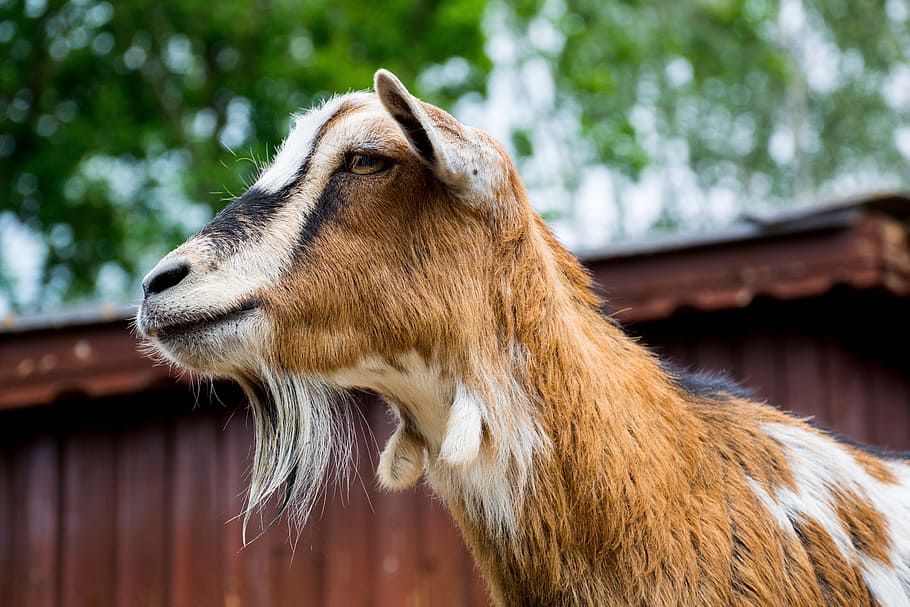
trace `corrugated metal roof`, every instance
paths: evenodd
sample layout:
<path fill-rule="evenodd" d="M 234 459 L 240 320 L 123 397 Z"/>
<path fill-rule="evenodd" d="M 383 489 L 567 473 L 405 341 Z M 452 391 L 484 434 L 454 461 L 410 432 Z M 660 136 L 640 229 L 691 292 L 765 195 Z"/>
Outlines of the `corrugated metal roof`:
<path fill-rule="evenodd" d="M 603 285 L 611 308 L 621 320 L 628 322 L 658 320 L 685 308 L 706 311 L 744 307 L 760 296 L 786 300 L 823 295 L 839 284 L 857 289 L 881 288 L 899 296 L 910 296 L 910 198 L 899 195 L 879 195 L 874 197 L 847 201 L 823 207 L 788 212 L 750 220 L 733 228 L 727 233 L 686 241 L 648 243 L 633 250 L 605 251 L 588 259 L 598 283 Z"/>
<path fill-rule="evenodd" d="M 121 318 L 111 318 L 102 313 L 90 323 L 88 315 L 65 319 L 69 324 L 60 323 L 60 317 L 53 317 L 53 323 L 32 324 L 32 329 L 0 334 L 0 410 L 50 403 L 70 395 L 78 395 L 96 398 L 110 395 L 136 393 L 160 385 L 174 384 L 175 380 L 167 366 L 157 364 L 142 354 L 139 339 L 130 331 L 129 322 Z"/>
<path fill-rule="evenodd" d="M 843 228 L 855 224 L 864 214 L 879 213 L 901 220 L 910 219 L 910 194 L 890 193 L 877 193 L 859 197 L 853 197 L 822 204 L 802 205 L 796 208 L 763 213 L 745 213 L 738 222 L 723 229 L 700 233 L 677 233 L 653 236 L 642 240 L 622 242 L 600 247 L 573 251 L 586 263 L 609 259 L 712 246 L 822 229 Z"/>
<path fill-rule="evenodd" d="M 51 330 L 63 328 L 100 324 L 131 319 L 135 314 L 139 304 L 120 304 L 100 303 L 98 304 L 86 304 L 54 311 L 22 315 L 10 314 L 0 317 L 0 334 L 7 333 L 17 333 L 40 330 Z"/>

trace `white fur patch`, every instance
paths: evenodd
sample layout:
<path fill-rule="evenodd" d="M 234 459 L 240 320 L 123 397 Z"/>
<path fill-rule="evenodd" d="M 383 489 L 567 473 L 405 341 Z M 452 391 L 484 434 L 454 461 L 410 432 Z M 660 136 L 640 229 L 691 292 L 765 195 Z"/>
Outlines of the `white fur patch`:
<path fill-rule="evenodd" d="M 538 409 L 520 382 L 526 363 L 526 350 L 520 343 L 512 343 L 507 359 L 509 368 L 498 373 L 489 372 L 481 377 L 480 387 L 472 397 L 481 413 L 484 430 L 484 437 L 479 454 L 471 465 L 463 466 L 446 465 L 443 461 L 431 462 L 429 476 L 432 486 L 447 499 L 456 499 L 465 505 L 467 512 L 474 520 L 487 526 L 492 533 L 505 537 L 515 536 L 518 528 L 518 515 L 523 512 L 525 499 L 532 499 L 535 491 L 535 463 L 550 456 L 551 444 L 540 423 Z"/>
<path fill-rule="evenodd" d="M 371 390 L 379 394 L 408 414 L 415 424 L 415 428 L 426 441 L 431 456 L 435 457 L 441 446 L 452 393 L 441 370 L 426 361 L 416 352 L 412 351 L 397 356 L 394 366 L 379 356 L 365 356 L 355 367 L 336 371 L 331 378 L 342 387 Z"/>
<path fill-rule="evenodd" d="M 269 166 L 265 168 L 256 181 L 254 187 L 268 193 L 277 193 L 291 183 L 313 148 L 316 136 L 325 124 L 338 109 L 340 105 L 346 97 L 334 97 L 327 100 L 320 106 L 312 109 L 303 114 L 295 115 L 294 124 L 289 134 L 282 143 L 278 151 Z"/>
<path fill-rule="evenodd" d="M 747 483 L 759 499 L 760 502 L 772 516 L 780 528 L 791 534 L 796 534 L 791 521 L 786 510 L 782 504 L 769 494 L 761 484 L 753 478 L 746 476 Z"/>
<path fill-rule="evenodd" d="M 793 533 L 793 520 L 812 520 L 820 524 L 833 540 L 846 562 L 858 564 L 870 591 L 881 605 L 910 607 L 910 468 L 898 462 L 889 464 L 901 482 L 897 484 L 883 483 L 870 476 L 856 460 L 836 441 L 794 425 L 769 423 L 762 426 L 769 436 L 783 445 L 797 490 L 782 488 L 762 488 L 752 480 L 752 487 L 769 512 L 786 531 Z M 857 550 L 834 509 L 834 491 L 849 490 L 867 501 L 882 514 L 888 525 L 890 566 Z M 767 489 L 774 489 L 770 495 Z"/>
<path fill-rule="evenodd" d="M 461 383 L 457 383 L 454 397 L 445 431 L 445 436 L 440 451 L 439 458 L 453 465 L 466 465 L 474 462 L 480 451 L 483 432 L 482 415 L 482 409 L 479 402 Z"/>
<path fill-rule="evenodd" d="M 284 507 L 289 508 L 298 533 L 306 521 L 322 489 L 325 478 L 334 466 L 337 482 L 347 483 L 352 465 L 353 430 L 351 409 L 341 393 L 321 378 L 277 374 L 263 360 L 258 381 L 260 388 L 246 382 L 241 382 L 250 400 L 254 423 L 255 443 L 247 504 L 243 517 L 243 535 L 245 544 L 248 523 L 253 513 L 264 506 L 275 493 L 283 490 L 285 498 Z"/>
<path fill-rule="evenodd" d="M 502 384 L 489 377 L 485 391 L 486 398 L 473 397 L 482 415 L 482 423 L 488 430 L 489 444 L 483 443 L 479 454 L 472 464 L 463 466 L 442 465 L 442 460 L 430 468 L 429 477 L 434 488 L 448 499 L 457 499 L 464 504 L 469 515 L 477 521 L 484 524 L 495 534 L 505 537 L 514 536 L 518 527 L 517 514 L 523 511 L 524 501 L 534 494 L 534 467 L 536 459 L 548 457 L 550 443 L 541 426 L 530 400 L 513 377 Z"/>
<path fill-rule="evenodd" d="M 382 395 L 401 409 L 416 425 L 415 431 L 426 446 L 428 479 L 433 489 L 445 499 L 460 502 L 474 520 L 500 535 L 512 535 L 517 528 L 516 513 L 522 510 L 524 498 L 533 493 L 533 469 L 535 458 L 547 456 L 549 444 L 528 397 L 514 378 L 497 382 L 492 376 L 485 378 L 483 394 L 448 376 L 436 365 L 425 360 L 414 351 L 396 357 L 396 367 L 376 356 L 364 357 L 356 367 L 336 372 L 332 379 L 341 386 L 370 389 Z M 378 472 L 381 478 L 388 474 L 405 437 L 395 432 L 383 454 Z M 520 347 L 514 347 L 512 354 L 521 365 Z M 490 441 L 482 440 L 487 429 Z"/>

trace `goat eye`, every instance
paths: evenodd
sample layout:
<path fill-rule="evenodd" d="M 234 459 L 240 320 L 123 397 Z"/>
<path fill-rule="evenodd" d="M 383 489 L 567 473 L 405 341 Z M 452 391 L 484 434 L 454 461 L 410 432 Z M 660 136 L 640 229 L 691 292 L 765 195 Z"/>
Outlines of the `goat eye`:
<path fill-rule="evenodd" d="M 345 160 L 346 169 L 351 173 L 359 175 L 369 175 L 379 173 L 390 167 L 390 161 L 382 156 L 365 154 L 350 154 Z"/>

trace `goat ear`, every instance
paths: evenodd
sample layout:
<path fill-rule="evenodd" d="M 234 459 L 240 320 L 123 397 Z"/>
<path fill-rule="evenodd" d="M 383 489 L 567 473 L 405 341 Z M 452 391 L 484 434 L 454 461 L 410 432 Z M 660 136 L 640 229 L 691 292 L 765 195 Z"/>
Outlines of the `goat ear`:
<path fill-rule="evenodd" d="M 394 74 L 381 68 L 374 75 L 374 88 L 382 104 L 399 126 L 413 149 L 424 163 L 429 166 L 444 183 L 451 186 L 463 185 L 466 180 L 466 163 L 457 143 L 448 140 L 453 136 L 447 133 L 444 137 L 442 132 L 429 117 L 421 102 L 413 96 L 409 92 Z M 457 129 L 465 128 L 452 117 L 451 121 Z"/>

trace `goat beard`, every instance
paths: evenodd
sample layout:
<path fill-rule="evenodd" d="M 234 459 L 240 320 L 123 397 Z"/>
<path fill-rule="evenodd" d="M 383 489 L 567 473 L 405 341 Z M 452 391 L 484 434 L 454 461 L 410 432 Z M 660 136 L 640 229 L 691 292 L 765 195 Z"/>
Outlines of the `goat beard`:
<path fill-rule="evenodd" d="M 353 412 L 355 408 L 348 393 L 318 378 L 276 374 L 270 370 L 266 370 L 254 379 L 238 379 L 249 400 L 253 418 L 255 443 L 246 504 L 243 513 L 243 543 L 247 544 L 247 533 L 249 522 L 254 513 L 259 513 L 259 531 L 253 539 L 257 538 L 287 512 L 289 524 L 298 537 L 320 496 L 330 472 L 334 471 L 336 482 L 347 485 L 353 468 L 354 450 Z M 262 513 L 282 488 L 284 492 L 276 512 L 270 509 L 271 519 L 266 523 Z"/>

